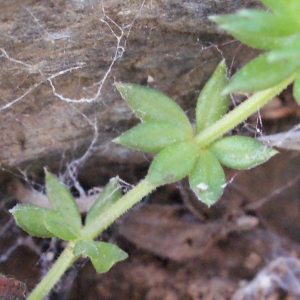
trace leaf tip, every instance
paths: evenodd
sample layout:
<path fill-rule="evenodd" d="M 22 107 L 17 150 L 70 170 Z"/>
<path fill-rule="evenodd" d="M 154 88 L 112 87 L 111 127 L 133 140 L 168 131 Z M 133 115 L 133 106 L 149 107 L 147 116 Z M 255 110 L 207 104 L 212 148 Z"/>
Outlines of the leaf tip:
<path fill-rule="evenodd" d="M 211 15 L 213 16 L 209 16 L 208 19 L 214 22 L 217 22 L 219 17 L 218 15 Z"/>
<path fill-rule="evenodd" d="M 195 193 L 199 201 L 201 201 L 203 203 L 209 208 L 213 205 L 218 201 L 220 197 L 216 198 L 218 199 L 213 199 L 209 198 L 205 199 L 205 197 L 202 197 L 198 194 L 200 193 Z"/>
<path fill-rule="evenodd" d="M 17 210 L 17 206 L 19 205 L 17 205 L 15 206 L 7 211 L 9 211 L 9 214 L 10 212 L 13 216 L 14 215 L 16 210 Z"/>
<path fill-rule="evenodd" d="M 50 182 L 52 180 L 56 178 L 51 172 L 50 173 L 47 167 L 44 167 L 45 179 L 46 182 Z"/>
<path fill-rule="evenodd" d="M 121 141 L 121 136 L 117 137 L 116 138 L 112 140 L 112 142 L 118 144 L 122 144 Z"/>
<path fill-rule="evenodd" d="M 130 84 L 123 83 L 119 82 L 121 83 L 116 83 L 115 85 L 117 89 L 125 101 L 128 96 L 128 90 L 132 88 L 132 85 Z"/>
<path fill-rule="evenodd" d="M 44 173 L 46 174 L 50 173 L 47 167 L 44 167 Z"/>
<path fill-rule="evenodd" d="M 271 148 L 270 151 L 270 158 L 274 156 L 279 153 L 279 151 L 273 148 Z"/>

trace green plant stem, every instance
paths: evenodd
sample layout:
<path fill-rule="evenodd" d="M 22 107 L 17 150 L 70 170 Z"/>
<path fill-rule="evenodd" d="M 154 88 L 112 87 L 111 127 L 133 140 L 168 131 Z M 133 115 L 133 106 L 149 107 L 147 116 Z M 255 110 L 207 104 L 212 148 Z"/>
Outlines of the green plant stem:
<path fill-rule="evenodd" d="M 93 220 L 93 221 L 83 228 L 82 232 L 82 236 L 87 240 L 92 240 L 96 237 L 104 230 L 110 225 L 118 218 L 131 208 L 137 203 L 144 197 L 153 191 L 157 187 L 150 183 L 145 179 L 140 182 L 140 183 L 127 193 L 106 211 L 105 210 L 105 214 L 102 214 Z"/>
<path fill-rule="evenodd" d="M 246 119 L 270 100 L 279 93 L 295 79 L 295 73 L 285 80 L 272 88 L 256 93 L 207 129 L 198 134 L 195 139 L 197 144 L 202 148 L 206 147 L 215 140 L 220 137 Z M 86 240 L 92 240 L 115 221 L 118 218 L 156 188 L 156 186 L 143 179 L 136 187 L 131 190 L 105 212 L 96 218 L 81 230 L 81 236 Z M 77 258 L 73 254 L 72 250 L 75 242 L 70 242 L 57 260 L 47 274 L 28 297 L 27 300 L 39 300 L 49 293 L 52 288 L 64 273 Z"/>
<path fill-rule="evenodd" d="M 269 101 L 278 94 L 285 88 L 292 83 L 295 77 L 295 73 L 286 79 L 275 86 L 266 90 L 256 93 L 235 108 L 218 121 L 211 126 L 204 130 L 195 137 L 195 140 L 198 146 L 202 148 L 205 148 L 215 140 L 234 128 L 239 124 L 245 120 Z"/>
<path fill-rule="evenodd" d="M 117 219 L 137 203 L 144 197 L 153 191 L 156 187 L 155 185 L 151 184 L 145 179 L 136 186 L 121 198 L 107 210 L 82 229 L 81 234 L 82 238 L 86 240 L 92 240 L 97 236 Z M 39 300 L 46 296 L 60 278 L 78 257 L 75 257 L 72 251 L 76 241 L 75 241 L 69 243 L 58 259 L 53 265 L 49 271 L 28 297 L 27 300 Z"/>
<path fill-rule="evenodd" d="M 65 272 L 72 264 L 76 259 L 76 258 L 73 254 L 73 246 L 74 246 L 72 242 L 69 242 L 67 246 L 53 265 L 46 275 L 42 280 L 30 294 L 27 298 L 27 300 L 40 300 L 44 298 L 50 291 L 53 287 L 59 280 Z"/>

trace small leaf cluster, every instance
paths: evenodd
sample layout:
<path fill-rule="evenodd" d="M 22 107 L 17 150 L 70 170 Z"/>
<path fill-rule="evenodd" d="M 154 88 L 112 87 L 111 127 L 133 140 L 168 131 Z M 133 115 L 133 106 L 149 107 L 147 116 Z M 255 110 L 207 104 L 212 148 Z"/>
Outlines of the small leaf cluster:
<path fill-rule="evenodd" d="M 268 11 L 264 11 L 252 9 L 245 9 L 233 14 L 213 16 L 209 18 L 218 23 L 220 27 L 245 44 L 258 49 L 266 50 L 266 52 L 255 58 L 243 67 L 236 73 L 224 92 L 253 92 L 263 90 L 271 87 L 277 84 L 291 75 L 295 73 L 294 95 L 299 104 L 300 102 L 300 22 L 299 18 L 300 10 L 300 0 L 262 0 L 262 2 L 268 9 Z"/>
<path fill-rule="evenodd" d="M 45 170 L 46 180 L 46 193 L 53 209 L 49 209 L 30 204 L 20 204 L 14 207 L 11 211 L 19 227 L 28 233 L 33 236 L 47 238 L 57 237 L 64 240 L 73 242 L 74 246 L 73 251 L 74 256 L 86 256 L 90 258 L 97 272 L 103 273 L 108 271 L 116 262 L 123 260 L 127 258 L 127 254 L 115 245 L 109 243 L 87 240 L 82 235 L 83 226 L 81 217 L 76 203 L 68 188 L 55 176 Z M 121 198 L 122 194 L 117 178 L 112 178 L 108 184 L 104 188 L 87 214 L 85 221 L 85 225 L 90 224 L 95 218 L 104 213 L 110 207 Z"/>
<path fill-rule="evenodd" d="M 132 84 L 117 83 L 116 87 L 135 114 L 142 122 L 113 141 L 117 143 L 138 150 L 148 152 L 158 152 L 150 166 L 146 179 L 151 183 L 157 186 L 174 182 L 188 175 L 191 188 L 200 200 L 210 206 L 218 200 L 221 195 L 226 184 L 225 176 L 222 165 L 237 169 L 247 169 L 264 162 L 278 152 L 269 148 L 260 142 L 250 137 L 236 136 L 231 136 L 220 138 L 206 147 L 197 144 L 195 137 L 200 134 L 224 116 L 228 108 L 230 98 L 222 93 L 228 83 L 226 75 L 226 67 L 223 60 L 219 65 L 200 93 L 196 107 L 196 127 L 195 134 L 189 119 L 179 105 L 167 96 L 151 88 Z"/>

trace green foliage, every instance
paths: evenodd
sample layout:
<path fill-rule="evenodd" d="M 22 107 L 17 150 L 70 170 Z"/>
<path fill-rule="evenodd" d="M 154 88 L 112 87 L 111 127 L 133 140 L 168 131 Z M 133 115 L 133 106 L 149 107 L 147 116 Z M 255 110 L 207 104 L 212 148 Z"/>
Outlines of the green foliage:
<path fill-rule="evenodd" d="M 274 13 L 279 14 L 284 14 L 288 16 L 290 18 L 296 20 L 300 25 L 299 16 L 300 6 L 300 2 L 297 0 L 275 0 L 277 1 L 271 0 L 261 0 L 262 2 L 265 6 L 270 8 Z"/>
<path fill-rule="evenodd" d="M 45 170 L 46 180 L 46 190 L 48 198 L 54 209 L 49 209 L 30 204 L 19 204 L 10 211 L 13 215 L 19 227 L 28 233 L 33 236 L 48 238 L 55 237 L 68 241 L 75 242 L 74 255 L 79 256 L 79 255 L 88 256 L 91 260 L 97 272 L 106 272 L 117 262 L 126 258 L 127 254 L 116 246 L 108 243 L 100 242 L 86 241 L 82 235 L 83 229 L 81 219 L 75 200 L 65 185 L 59 181 L 57 177 Z M 118 178 L 112 178 L 108 184 L 104 188 L 87 214 L 86 219 L 86 226 L 99 216 L 105 215 L 107 210 L 115 203 L 119 200 L 122 195 L 120 186 L 118 182 Z"/>
<path fill-rule="evenodd" d="M 210 150 L 224 166 L 236 169 L 248 169 L 256 166 L 268 160 L 273 156 L 278 153 L 275 149 L 269 148 L 261 142 L 253 138 L 241 136 L 229 136 L 221 139 L 215 142 L 211 145 Z"/>
<path fill-rule="evenodd" d="M 81 224 L 81 217 L 74 199 L 67 187 L 62 183 L 56 177 L 45 170 L 46 180 L 46 189 L 48 198 L 51 204 L 54 209 L 46 209 L 38 206 L 26 204 L 21 204 L 11 210 L 11 211 L 14 216 L 17 223 L 22 229 L 34 236 L 43 237 L 53 237 L 55 236 L 65 240 L 72 240 L 76 239 L 80 236 Z"/>
<path fill-rule="evenodd" d="M 236 13 L 227 15 L 211 16 L 210 19 L 211 19 L 219 24 L 221 28 L 225 30 L 244 43 L 252 47 L 264 50 L 272 50 L 278 48 L 282 48 L 284 42 L 290 43 L 297 39 L 297 32 L 300 32 L 296 21 L 283 14 L 275 14 L 258 10 L 250 9 L 243 9 Z"/>
<path fill-rule="evenodd" d="M 117 83 L 116 86 L 118 90 L 129 106 L 133 111 L 137 117 L 141 119 L 142 122 L 159 122 L 170 123 L 178 125 L 184 129 L 188 133 L 192 134 L 192 129 L 189 120 L 181 108 L 171 99 L 162 93 L 147 87 L 131 84 L 127 84 Z"/>
<path fill-rule="evenodd" d="M 225 175 L 223 169 L 221 165 L 215 156 L 208 150 L 203 150 L 200 154 L 194 167 L 189 177 L 189 183 L 191 188 L 194 192 L 198 198 L 200 200 L 209 206 L 213 204 L 219 199 L 223 192 L 224 187 L 226 182 Z"/>
<path fill-rule="evenodd" d="M 149 121 L 149 122 L 142 123 L 129 130 L 119 137 L 113 140 L 114 142 L 128 147 L 134 149 L 147 152 L 158 152 L 170 145 L 176 142 L 183 141 L 190 138 L 192 131 L 188 132 L 179 125 L 171 123 L 163 122 L 154 122 Z"/>
<path fill-rule="evenodd" d="M 253 167 L 265 161 L 275 154 L 274 150 L 268 148 L 254 139 L 239 137 L 222 138 L 207 147 L 203 148 L 201 144 L 197 144 L 195 137 L 190 132 L 192 126 L 186 123 L 187 118 L 181 108 L 169 98 L 153 89 L 129 84 L 117 84 L 117 88 L 121 91 L 122 96 L 134 111 L 134 113 L 144 121 L 115 140 L 116 142 L 132 148 L 149 152 L 159 152 L 154 159 L 149 169 L 146 180 L 157 186 L 177 181 L 188 175 L 190 186 L 200 200 L 209 206 L 216 202 L 222 194 L 226 180 L 221 164 L 237 169 Z M 196 134 L 200 134 L 221 119 L 228 109 L 229 99 L 228 95 L 223 95 L 222 92 L 227 85 L 226 68 L 225 63 L 221 62 L 199 95 L 196 107 Z"/>
<path fill-rule="evenodd" d="M 221 28 L 226 30 L 233 36 L 244 43 L 252 47 L 270 51 L 259 56 L 248 63 L 236 73 L 230 83 L 224 91 L 224 93 L 237 92 L 253 92 L 263 90 L 274 86 L 292 74 L 300 72 L 300 62 L 299 58 L 300 48 L 300 23 L 299 19 L 300 5 L 298 0 L 262 0 L 263 4 L 272 11 L 264 11 L 249 9 L 242 10 L 234 14 L 215 16 L 209 17 L 219 24 Z M 296 77 L 294 95 L 297 101 L 300 102 L 300 96 L 298 91 L 299 81 L 299 76 Z"/>
<path fill-rule="evenodd" d="M 172 144 L 164 149 L 156 156 L 151 165 L 148 172 L 146 179 L 153 184 L 160 185 L 174 182 L 179 180 L 188 175 L 192 170 L 198 156 L 199 148 L 193 141 L 186 141 Z"/>
<path fill-rule="evenodd" d="M 229 95 L 222 95 L 222 92 L 228 83 L 226 72 L 226 68 L 225 61 L 222 61 L 216 69 L 212 76 L 207 82 L 201 92 L 198 99 L 196 107 L 196 133 L 200 133 L 200 132 L 213 124 L 221 118 L 226 112 L 228 108 L 229 102 Z"/>
<path fill-rule="evenodd" d="M 47 213 L 44 223 L 47 229 L 55 236 L 61 239 L 70 241 L 78 239 L 80 236 L 80 229 L 77 228 L 79 227 L 72 226 L 68 221 L 68 216 L 66 215 L 62 215 L 60 212 L 53 210 L 48 214 Z"/>
<path fill-rule="evenodd" d="M 270 61 L 269 56 L 272 53 L 266 53 L 260 55 L 251 61 L 242 68 L 237 72 L 228 86 L 224 90 L 225 93 L 236 92 L 254 92 L 260 90 L 266 89 L 277 84 L 296 71 L 300 64 L 300 59 L 298 64 L 294 62 L 296 61 L 287 59 L 272 61 Z"/>
<path fill-rule="evenodd" d="M 116 178 L 112 178 L 109 182 L 104 188 L 88 212 L 85 220 L 85 224 L 87 225 L 91 223 L 94 219 L 100 215 L 105 213 L 109 208 L 121 198 L 122 194 L 121 188 L 119 184 L 118 177 L 114 177 Z"/>
<path fill-rule="evenodd" d="M 49 200 L 54 210 L 60 213 L 63 218 L 65 218 L 65 222 L 69 223 L 71 227 L 73 227 L 75 232 L 79 232 L 81 225 L 81 217 L 76 203 L 68 188 L 60 181 L 59 181 L 57 177 L 50 173 L 45 170 L 46 182 L 46 192 Z"/>
<path fill-rule="evenodd" d="M 120 261 L 124 260 L 129 256 L 125 252 L 115 245 L 109 243 L 103 242 L 99 242 L 80 240 L 76 244 L 73 250 L 74 256 L 86 256 L 90 258 L 95 269 L 99 273 L 104 273 L 110 270 L 111 267 L 116 263 Z"/>
<path fill-rule="evenodd" d="M 300 99 L 300 71 L 298 71 L 296 75 L 295 81 L 294 83 L 293 92 L 295 99 Z M 299 101 L 298 102 L 299 104 Z"/>
<path fill-rule="evenodd" d="M 252 138 L 239 136 L 222 136 L 248 117 L 295 79 L 294 95 L 300 103 L 300 0 L 262 0 L 268 11 L 262 11 L 250 9 L 240 11 L 235 14 L 210 17 L 237 39 L 248 45 L 268 52 L 259 55 L 238 71 L 227 86 L 226 65 L 222 61 L 199 95 L 196 107 L 196 133 L 184 111 L 171 99 L 162 93 L 150 88 L 131 84 L 116 83 L 117 88 L 129 106 L 142 123 L 133 128 L 114 140 L 114 142 L 137 150 L 149 152 L 158 152 L 151 165 L 145 179 L 123 197 L 117 178 L 113 178 L 107 185 L 87 214 L 84 227 L 76 204 L 68 188 L 54 176 L 46 171 L 46 190 L 53 209 L 42 208 L 28 204 L 17 205 L 11 211 L 18 225 L 32 236 L 51 238 L 57 237 L 70 241 L 62 254 L 42 283 L 36 288 L 28 298 L 30 300 L 42 299 L 68 267 L 80 256 L 89 257 L 97 272 L 106 272 L 117 262 L 126 259 L 127 254 L 116 246 L 108 243 L 92 241 L 92 239 L 140 200 L 158 186 L 176 181 L 188 175 L 190 186 L 199 200 L 210 206 L 216 202 L 222 194 L 226 181 L 222 165 L 236 169 L 248 169 L 264 162 L 278 152 Z M 229 101 L 228 92 L 255 92 L 261 90 L 226 115 Z"/>
<path fill-rule="evenodd" d="M 9 211 L 13 214 L 13 215 L 18 226 L 28 233 L 33 236 L 47 238 L 56 236 L 48 230 L 44 222 L 45 219 L 47 219 L 47 215 L 51 210 L 34 205 L 30 204 L 19 204 Z"/>

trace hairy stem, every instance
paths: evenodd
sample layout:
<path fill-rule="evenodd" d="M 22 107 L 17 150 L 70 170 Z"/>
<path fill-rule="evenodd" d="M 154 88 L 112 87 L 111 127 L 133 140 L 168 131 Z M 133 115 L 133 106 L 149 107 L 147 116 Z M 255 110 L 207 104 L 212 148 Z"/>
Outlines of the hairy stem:
<path fill-rule="evenodd" d="M 72 264 L 76 259 L 72 252 L 74 244 L 70 242 L 53 265 L 46 275 L 42 280 L 30 294 L 27 298 L 27 300 L 40 300 L 44 298 L 50 291 L 53 287 L 59 280 L 66 271 Z"/>
<path fill-rule="evenodd" d="M 137 203 L 144 197 L 153 191 L 156 187 L 155 185 L 151 184 L 145 179 L 144 179 L 134 188 L 127 193 L 106 211 L 105 210 L 105 214 L 102 214 L 93 220 L 93 221 L 83 228 L 82 235 L 85 239 L 90 240 L 94 239 L 97 236 L 117 219 Z"/>
<path fill-rule="evenodd" d="M 145 179 L 136 186 L 121 198 L 107 210 L 96 218 L 89 224 L 82 229 L 81 234 L 82 238 L 86 240 L 92 240 L 97 236 L 117 219 L 137 203 L 145 196 L 152 192 L 156 187 L 155 185 L 151 184 Z M 40 300 L 47 295 L 60 278 L 77 258 L 73 253 L 73 248 L 76 242 L 74 241 L 69 243 L 58 259 L 53 265 L 49 271 L 28 297 L 27 300 Z"/>
<path fill-rule="evenodd" d="M 292 83 L 295 77 L 295 73 L 275 86 L 266 90 L 256 93 L 242 103 L 234 109 L 228 113 L 222 118 L 211 126 L 204 130 L 195 137 L 195 141 L 201 148 L 205 148 L 215 140 L 234 128 L 239 124 L 245 120 L 269 101 L 278 94 L 285 88 Z"/>
<path fill-rule="evenodd" d="M 295 79 L 295 73 L 285 80 L 273 87 L 263 91 L 256 93 L 222 118 L 214 124 L 196 136 L 195 140 L 200 147 L 204 148 L 246 119 L 270 100 L 279 93 Z M 137 203 L 145 196 L 152 192 L 157 187 L 144 179 L 134 188 L 127 193 L 106 211 L 82 229 L 81 234 L 82 238 L 86 240 L 92 240 L 96 237 L 122 215 Z M 47 274 L 28 297 L 27 300 L 39 300 L 49 293 L 52 288 L 64 273 L 77 258 L 72 252 L 75 242 L 74 241 L 69 243 L 58 259 L 54 264 Z"/>

